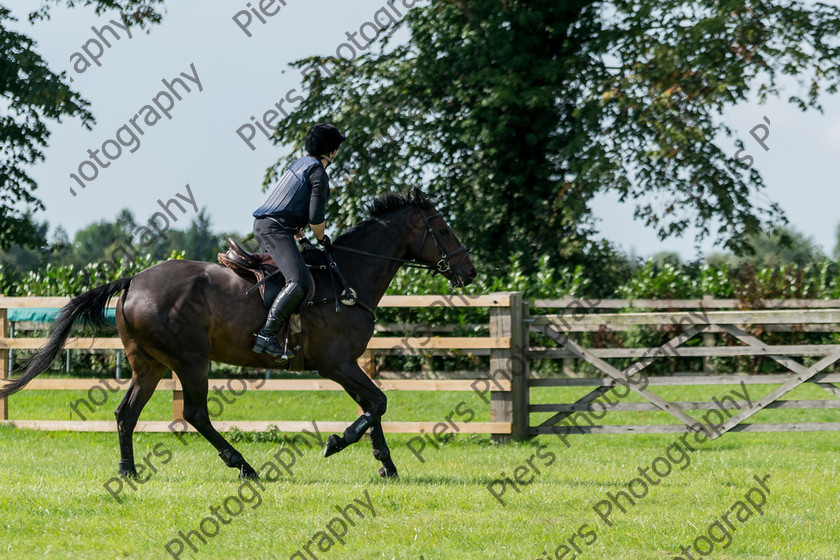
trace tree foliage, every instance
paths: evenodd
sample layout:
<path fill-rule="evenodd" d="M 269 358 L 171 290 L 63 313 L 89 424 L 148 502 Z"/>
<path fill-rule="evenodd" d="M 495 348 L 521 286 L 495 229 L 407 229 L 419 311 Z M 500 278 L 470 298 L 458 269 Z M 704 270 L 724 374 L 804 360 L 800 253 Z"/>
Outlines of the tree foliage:
<path fill-rule="evenodd" d="M 77 116 L 88 130 L 94 122 L 89 103 L 70 87 L 66 72 L 54 73 L 36 50 L 37 44 L 29 37 L 8 28 L 9 22 L 16 21 L 9 10 L 0 4 L 0 124 L 0 248 L 7 248 L 15 244 L 38 245 L 43 242 L 32 219 L 33 212 L 44 209 L 43 203 L 33 194 L 38 186 L 30 174 L 31 167 L 44 159 L 44 150 L 50 137 L 49 122 Z M 159 21 L 161 16 L 153 7 L 162 0 L 48 0 L 29 16 L 30 20 L 49 17 L 50 7 L 57 4 L 94 6 L 97 13 L 117 8 L 127 14 L 128 21 L 139 24 Z"/>
<path fill-rule="evenodd" d="M 722 0 L 701 3 L 690 0 L 619 0 L 608 2 L 585 0 L 437 0 L 415 8 L 399 23 L 411 33 L 407 44 L 392 46 L 386 33 L 356 61 L 314 56 L 294 63 L 305 75 L 306 100 L 276 128 L 275 142 L 300 148 L 306 128 L 318 121 L 334 121 L 349 137 L 335 164 L 353 177 L 333 198 L 330 215 L 341 224 L 351 223 L 367 200 L 382 191 L 421 186 L 447 206 L 457 228 L 486 264 L 505 266 L 511 255 L 531 267 L 544 255 L 560 266 L 590 258 L 594 228 L 590 205 L 596 194 L 611 191 L 635 206 L 635 215 L 665 238 L 697 226 L 701 238 L 712 234 L 726 249 L 742 249 L 746 235 L 784 220 L 778 205 L 758 205 L 753 194 L 765 186 L 758 171 L 740 167 L 715 140 L 735 135 L 721 119 L 722 110 L 755 94 L 760 101 L 779 94 L 782 82 L 791 76 L 801 82 L 805 91 L 789 99 L 801 108 L 818 108 L 819 93 L 838 89 L 840 7 L 784 1 Z M 289 155 L 266 172 L 267 186 L 294 155 Z"/>
<path fill-rule="evenodd" d="M 110 11 L 120 11 L 125 17 L 126 21 L 133 25 L 158 24 L 162 19 L 163 15 L 161 11 L 163 0 L 43 0 L 40 7 L 29 14 L 29 20 L 50 19 L 51 10 L 53 6 L 62 5 L 72 8 L 79 6 L 86 7 L 92 7 L 98 16 Z"/>
<path fill-rule="evenodd" d="M 0 247 L 6 248 L 15 243 L 35 244 L 39 241 L 37 229 L 30 216 L 31 211 L 43 209 L 43 205 L 32 193 L 38 187 L 28 171 L 30 167 L 44 159 L 43 149 L 49 137 L 48 120 L 59 120 L 67 116 L 78 116 L 89 129 L 94 118 L 88 110 L 89 104 L 66 84 L 64 74 L 59 75 L 52 72 L 43 59 L 35 50 L 35 42 L 26 36 L 8 29 L 7 22 L 13 20 L 8 9 L 0 5 L 0 102 L 4 109 L 0 117 L 0 206 Z"/>
<path fill-rule="evenodd" d="M 123 208 L 113 222 L 105 220 L 92 223 L 76 232 L 72 240 L 67 235 L 62 228 L 57 228 L 53 234 L 52 243 L 47 241 L 48 223 L 35 224 L 41 244 L 35 248 L 15 245 L 4 251 L 0 249 L 0 275 L 6 278 L 7 283 L 26 282 L 32 285 L 40 285 L 41 279 L 49 285 L 65 285 L 57 281 L 64 274 L 71 276 L 73 271 L 90 279 L 104 279 L 105 283 L 121 276 L 110 276 L 115 268 L 121 273 L 135 274 L 143 268 L 136 268 L 142 264 L 150 266 L 177 254 L 181 258 L 202 261 L 216 262 L 217 253 L 224 250 L 227 237 L 241 237 L 235 233 L 214 232 L 206 208 L 202 208 L 185 230 L 169 229 L 161 236 L 155 236 L 153 243 L 141 246 L 136 231 L 139 226 L 130 210 Z M 74 285 L 88 285 L 68 277 L 62 281 Z"/>
<path fill-rule="evenodd" d="M 747 235 L 745 248 L 740 256 L 730 255 L 712 255 L 708 258 L 708 262 L 717 264 L 724 263 L 731 265 L 742 265 L 747 264 L 757 267 L 778 267 L 793 264 L 802 267 L 822 261 L 825 257 L 820 248 L 814 240 L 791 227 L 779 227 L 767 232 L 763 232 Z"/>

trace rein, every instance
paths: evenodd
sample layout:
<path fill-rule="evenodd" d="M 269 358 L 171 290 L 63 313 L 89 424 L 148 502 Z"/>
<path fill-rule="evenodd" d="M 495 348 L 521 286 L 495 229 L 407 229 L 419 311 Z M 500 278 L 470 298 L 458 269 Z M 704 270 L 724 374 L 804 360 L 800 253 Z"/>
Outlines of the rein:
<path fill-rule="evenodd" d="M 404 259 L 383 255 L 348 247 L 337 245 L 333 245 L 332 248 L 371 257 L 398 262 L 407 267 L 425 269 L 430 270 L 435 269 L 435 265 L 431 265 L 426 263 L 422 263 L 415 260 Z"/>
<path fill-rule="evenodd" d="M 448 272 L 453 268 L 450 259 L 458 255 L 463 255 L 456 266 L 460 266 L 468 252 L 468 248 L 462 244 L 451 253 L 447 254 L 431 224 L 432 219 L 442 217 L 442 212 L 437 212 L 429 216 L 420 211 L 426 228 L 419 249 L 422 250 L 430 233 L 431 237 L 441 256 L 439 261 L 434 264 L 425 263 L 414 259 L 406 259 L 379 254 L 340 245 L 331 245 L 329 249 L 325 250 L 329 265 L 329 270 L 335 296 L 321 300 L 310 302 L 308 306 L 324 304 L 335 302 L 337 312 L 341 312 L 340 303 L 349 306 L 358 305 L 369 312 L 375 317 L 375 312 L 370 306 L 359 300 L 355 291 L 348 284 L 331 254 L 331 249 L 337 249 L 374 258 L 396 262 L 408 267 L 430 270 L 435 274 Z M 339 279 L 342 285 L 343 291 L 339 295 L 335 285 L 335 275 Z"/>
<path fill-rule="evenodd" d="M 434 229 L 431 225 L 431 219 L 442 217 L 442 212 L 437 212 L 431 215 L 427 215 L 421 211 L 421 213 L 425 226 L 424 235 L 420 245 L 421 251 L 425 244 L 429 233 L 431 233 L 433 242 L 441 254 L 440 260 L 435 264 L 430 264 L 421 262 L 414 259 L 405 259 L 378 254 L 349 247 L 334 245 L 333 248 L 335 248 L 362 255 L 400 263 L 404 266 L 421 269 L 430 270 L 435 274 L 449 272 L 452 268 L 450 260 L 457 255 L 464 254 L 458 263 L 458 267 L 466 256 L 468 249 L 465 245 L 460 245 L 456 250 L 449 254 L 446 253 Z"/>

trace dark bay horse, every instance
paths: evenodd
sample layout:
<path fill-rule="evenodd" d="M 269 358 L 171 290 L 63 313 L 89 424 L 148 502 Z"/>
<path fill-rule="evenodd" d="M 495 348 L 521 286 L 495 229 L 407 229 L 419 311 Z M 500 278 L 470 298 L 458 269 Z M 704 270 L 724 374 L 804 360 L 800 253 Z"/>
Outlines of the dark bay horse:
<path fill-rule="evenodd" d="M 104 326 L 104 309 L 113 293 L 122 292 L 116 308 L 117 328 L 133 373 L 125 397 L 115 410 L 121 455 L 119 471 L 122 476 L 136 476 L 132 436 L 139 416 L 164 374 L 171 369 L 178 377 L 184 390 L 184 418 L 217 449 L 226 466 L 240 469 L 240 477 L 257 477 L 255 470 L 211 424 L 207 406 L 209 361 L 248 367 L 277 368 L 274 358 L 252 352 L 252 334 L 262 326 L 267 312 L 258 293 L 246 294 L 252 283 L 220 264 L 177 260 L 160 263 L 132 277 L 114 281 L 75 297 L 58 315 L 46 345 L 33 357 L 23 375 L 0 388 L 0 396 L 10 395 L 48 368 L 60 351 L 77 319 Z M 407 195 L 387 194 L 376 199 L 369 207 L 370 217 L 335 240 L 332 251 L 337 264 L 360 301 L 375 309 L 401 264 L 412 260 L 445 275 L 455 287 L 468 285 L 476 275 L 466 251 L 432 203 L 416 189 Z M 381 476 L 398 476 L 381 427 L 381 416 L 386 412 L 387 398 L 357 364 L 374 332 L 374 317 L 361 306 L 344 307 L 339 314 L 331 304 L 302 309 L 304 369 L 317 370 L 321 376 L 337 382 L 365 411 L 341 436 L 331 435 L 324 455 L 338 452 L 370 430 L 373 454 L 382 464 Z M 315 301 L 335 295 L 328 271 L 313 271 L 316 286 Z"/>

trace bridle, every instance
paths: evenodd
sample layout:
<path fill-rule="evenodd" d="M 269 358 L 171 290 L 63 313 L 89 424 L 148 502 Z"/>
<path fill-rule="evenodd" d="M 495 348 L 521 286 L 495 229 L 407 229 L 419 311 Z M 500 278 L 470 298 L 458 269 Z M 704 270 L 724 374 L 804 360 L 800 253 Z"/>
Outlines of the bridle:
<path fill-rule="evenodd" d="M 369 312 L 375 318 L 375 313 L 373 308 L 359 300 L 356 292 L 349 285 L 332 256 L 331 249 L 337 249 L 370 257 L 397 262 L 402 266 L 430 270 L 435 274 L 444 274 L 452 270 L 451 259 L 461 254 L 461 258 L 455 266 L 459 268 L 467 256 L 468 248 L 461 243 L 451 254 L 446 252 L 430 222 L 435 218 L 442 218 L 442 212 L 437 212 L 429 216 L 420 209 L 425 229 L 418 254 L 422 253 L 430 233 L 433 241 L 441 256 L 436 264 L 430 264 L 411 259 L 405 259 L 379 254 L 339 245 L 330 245 L 330 249 L 326 249 L 328 268 L 333 286 L 334 296 L 322 300 L 310 302 L 306 305 L 311 306 L 335 302 L 336 312 L 340 312 L 342 304 L 348 306 L 358 305 Z M 339 294 L 335 281 L 336 275 L 342 286 L 342 292 Z M 456 275 L 459 285 L 464 287 L 464 282 L 460 275 Z"/>
<path fill-rule="evenodd" d="M 442 219 L 442 213 L 438 212 L 428 215 L 420 209 L 425 228 L 418 253 L 422 253 L 430 233 L 434 243 L 441 255 L 439 261 L 435 264 L 424 263 L 414 259 L 405 259 L 378 254 L 338 245 L 332 245 L 333 248 L 367 256 L 401 263 L 401 265 L 409 267 L 430 270 L 435 274 L 444 274 L 452 270 L 451 259 L 459 255 L 463 255 L 454 267 L 459 267 L 467 256 L 468 248 L 461 243 L 451 254 L 446 252 L 436 232 L 432 226 L 431 221 L 436 218 Z"/>
<path fill-rule="evenodd" d="M 442 212 L 437 212 L 431 215 L 427 215 L 421 211 L 421 214 L 424 222 L 425 228 L 424 234 L 420 244 L 420 252 L 421 254 L 429 234 L 431 233 L 433 241 L 441 255 L 440 260 L 434 265 L 427 265 L 428 269 L 433 270 L 433 274 L 441 273 L 442 274 L 451 271 L 452 267 L 450 260 L 456 256 L 463 254 L 456 267 L 460 267 L 467 255 L 468 248 L 461 243 L 452 253 L 447 254 L 439 239 L 437 234 L 431 224 L 432 218 L 442 218 Z"/>

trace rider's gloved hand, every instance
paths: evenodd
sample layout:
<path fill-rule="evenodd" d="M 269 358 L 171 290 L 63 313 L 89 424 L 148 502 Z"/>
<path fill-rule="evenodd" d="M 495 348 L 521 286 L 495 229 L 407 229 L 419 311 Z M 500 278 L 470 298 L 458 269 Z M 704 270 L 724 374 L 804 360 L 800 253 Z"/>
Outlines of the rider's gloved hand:
<path fill-rule="evenodd" d="M 325 249 L 329 249 L 331 246 L 331 241 L 328 235 L 325 234 L 319 241 L 319 242 Z"/>

